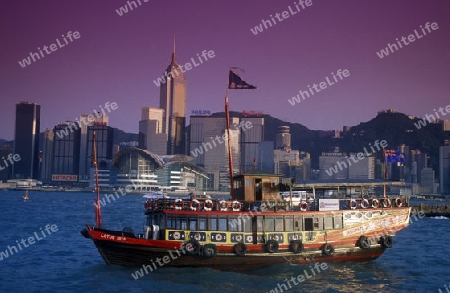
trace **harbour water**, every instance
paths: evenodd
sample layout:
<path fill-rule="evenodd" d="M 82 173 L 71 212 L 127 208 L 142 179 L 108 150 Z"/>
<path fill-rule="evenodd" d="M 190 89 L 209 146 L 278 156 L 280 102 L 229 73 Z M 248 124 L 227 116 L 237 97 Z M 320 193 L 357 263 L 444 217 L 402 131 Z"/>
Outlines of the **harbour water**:
<path fill-rule="evenodd" d="M 92 242 L 79 234 L 85 223 L 94 224 L 93 193 L 49 192 L 29 192 L 30 201 L 22 201 L 23 191 L 0 191 L 0 199 L 2 210 L 0 214 L 0 292 L 438 292 L 445 292 L 450 285 L 450 219 L 444 217 L 424 218 L 412 221 L 411 225 L 394 237 L 394 246 L 375 261 L 363 263 L 326 263 L 326 269 L 314 269 L 313 265 L 292 265 L 288 263 L 243 273 L 217 271 L 210 269 L 161 267 L 137 279 L 132 276 L 140 267 L 126 267 L 106 265 Z M 144 224 L 143 199 L 138 195 L 126 195 L 102 207 L 104 227 L 115 229 L 131 227 L 137 232 L 141 232 Z"/>

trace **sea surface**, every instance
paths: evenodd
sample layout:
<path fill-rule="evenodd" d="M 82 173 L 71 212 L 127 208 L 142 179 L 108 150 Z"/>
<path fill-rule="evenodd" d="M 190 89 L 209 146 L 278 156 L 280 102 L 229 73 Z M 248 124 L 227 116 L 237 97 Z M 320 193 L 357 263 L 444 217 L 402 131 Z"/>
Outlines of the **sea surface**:
<path fill-rule="evenodd" d="M 93 193 L 49 192 L 29 192 L 31 200 L 24 202 L 21 198 L 23 191 L 0 191 L 1 210 L 0 215 L 0 292 L 221 292 L 285 292 L 441 292 L 445 292 L 450 285 L 450 219 L 439 217 L 413 220 L 409 227 L 399 232 L 394 239 L 394 246 L 375 261 L 363 263 L 328 263 L 326 268 L 315 275 L 311 274 L 309 265 L 277 265 L 244 273 L 215 271 L 211 269 L 161 267 L 136 280 L 132 276 L 140 267 L 126 267 L 106 265 L 91 240 L 84 238 L 80 233 L 87 223 L 94 224 Z M 144 222 L 142 195 L 124 195 L 102 208 L 104 228 L 120 229 L 130 227 L 141 234 Z M 306 280 L 296 285 L 288 280 L 303 274 Z M 27 247 L 21 244 L 22 251 L 17 246 L 23 239 Z M 18 248 L 16 253 L 12 246 Z"/>

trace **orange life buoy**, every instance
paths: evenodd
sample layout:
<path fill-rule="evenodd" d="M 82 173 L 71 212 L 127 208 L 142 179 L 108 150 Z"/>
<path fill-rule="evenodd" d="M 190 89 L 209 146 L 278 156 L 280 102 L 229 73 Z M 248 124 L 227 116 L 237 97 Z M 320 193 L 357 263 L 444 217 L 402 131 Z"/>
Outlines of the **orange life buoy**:
<path fill-rule="evenodd" d="M 304 202 L 300 202 L 299 207 L 301 211 L 307 211 L 309 207 L 309 205 L 306 201 Z"/>
<path fill-rule="evenodd" d="M 173 206 L 174 209 L 177 210 L 182 210 L 184 207 L 184 201 L 181 199 L 179 198 L 175 200 Z"/>

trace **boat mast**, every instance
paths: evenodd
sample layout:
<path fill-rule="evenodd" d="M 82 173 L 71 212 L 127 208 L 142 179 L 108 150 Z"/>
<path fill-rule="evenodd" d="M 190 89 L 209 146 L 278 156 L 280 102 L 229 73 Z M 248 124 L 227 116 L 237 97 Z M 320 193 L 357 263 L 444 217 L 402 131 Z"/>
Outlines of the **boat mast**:
<path fill-rule="evenodd" d="M 96 228 L 102 228 L 102 220 L 100 204 L 100 193 L 98 175 L 98 168 L 97 155 L 96 134 L 94 130 L 93 135 L 93 161 L 95 172 L 95 191 L 97 194 L 97 199 L 93 199 L 95 203 L 96 201 L 95 208 Z"/>
<path fill-rule="evenodd" d="M 228 90 L 229 82 L 227 82 L 226 96 L 225 99 L 225 110 L 226 118 L 227 134 L 229 161 L 230 180 L 231 190 L 231 196 L 233 201 L 235 199 L 234 194 L 234 187 L 233 170 L 232 157 L 232 153 L 230 131 L 230 122 L 229 113 L 228 94 Z"/>

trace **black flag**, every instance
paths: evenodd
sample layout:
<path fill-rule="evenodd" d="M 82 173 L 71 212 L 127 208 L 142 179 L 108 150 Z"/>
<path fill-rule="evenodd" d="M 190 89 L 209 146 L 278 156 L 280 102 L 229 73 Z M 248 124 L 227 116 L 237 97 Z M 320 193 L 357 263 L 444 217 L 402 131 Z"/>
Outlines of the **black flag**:
<path fill-rule="evenodd" d="M 233 71 L 230 68 L 229 75 L 229 79 L 228 88 L 231 89 L 257 89 L 257 87 L 252 85 L 248 83 L 239 76 Z"/>

